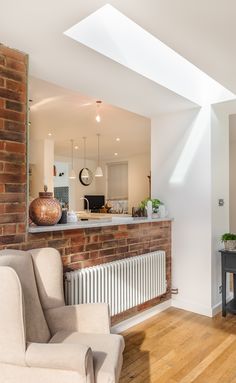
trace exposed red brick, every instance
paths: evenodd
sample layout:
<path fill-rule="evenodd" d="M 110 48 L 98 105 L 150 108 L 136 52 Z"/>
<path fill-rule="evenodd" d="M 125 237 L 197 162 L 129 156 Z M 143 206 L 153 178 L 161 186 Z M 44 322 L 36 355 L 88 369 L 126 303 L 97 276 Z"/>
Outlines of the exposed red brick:
<path fill-rule="evenodd" d="M 27 63 L 28 57 L 25 53 L 19 51 L 5 46 L 2 44 L 0 44 L 0 54 L 1 54 L 6 57 L 11 58 L 18 61 L 25 63 Z"/>
<path fill-rule="evenodd" d="M 6 100 L 5 103 L 5 108 L 11 110 L 19 112 L 24 112 L 25 108 L 23 104 L 18 102 Z"/>
<path fill-rule="evenodd" d="M 0 174 L 0 183 L 13 183 L 13 182 L 17 183 L 21 183 L 26 182 L 26 175 L 24 174 L 12 174 L 2 173 L 4 174 Z"/>
<path fill-rule="evenodd" d="M 8 203 L 13 202 L 18 203 L 22 202 L 24 203 L 26 199 L 26 198 L 25 194 L 21 193 L 9 193 L 5 192 L 7 193 L 0 193 L 0 203 Z"/>
<path fill-rule="evenodd" d="M 6 57 L 6 65 L 7 67 L 16 71 L 25 73 L 25 72 L 26 66 L 25 68 L 25 63 L 11 58 L 10 57 Z"/>
<path fill-rule="evenodd" d="M 24 143 L 18 143 L 6 142 L 5 145 L 5 150 L 9 152 L 22 153 L 26 153 L 26 147 Z"/>
<path fill-rule="evenodd" d="M 5 65 L 6 59 L 6 57 L 4 55 L 0 54 L 0 65 Z"/>
<path fill-rule="evenodd" d="M 6 184 L 5 187 L 5 191 L 8 193 L 25 193 L 26 191 L 26 185 L 24 184 L 20 185 L 22 184 Z M 18 201 L 21 202 L 23 201 Z"/>
<path fill-rule="evenodd" d="M 3 235 L 8 235 L 17 233 L 16 232 L 16 225 L 15 223 L 13 224 L 3 225 Z"/>
<path fill-rule="evenodd" d="M 19 164 L 9 163 L 5 163 L 4 167 L 4 171 L 7 173 L 20 174 L 24 175 L 26 171 L 26 167 L 25 164 Z"/>
<path fill-rule="evenodd" d="M 17 133 L 25 133 L 26 129 L 26 125 L 23 123 L 22 123 L 15 121 L 11 121 L 5 120 L 4 123 L 4 128 L 5 130 Z"/>
<path fill-rule="evenodd" d="M 20 82 L 24 82 L 25 80 L 25 74 L 17 72 L 11 69 L 1 66 L 0 67 L 0 76 L 5 78 Z"/>
<path fill-rule="evenodd" d="M 13 234 L 15 235 L 9 235 L 1 236 L 0 239 L 0 245 L 11 244 L 20 243 L 24 242 L 25 238 L 24 235 L 17 235 Z"/>
<path fill-rule="evenodd" d="M 24 222 L 25 218 L 25 214 L 2 214 L 0 217 L 0 224 L 5 223 L 13 223 Z"/>
<path fill-rule="evenodd" d="M 21 102 L 25 102 L 25 95 L 22 93 L 15 92 L 5 88 L 0 88 L 0 97 L 1 97 L 7 100 L 12 100 Z M 3 81 L 2 84 L 0 81 L 0 86 L 3 85 Z"/>
<path fill-rule="evenodd" d="M 5 204 L 5 213 L 24 213 L 26 210 L 26 204 L 22 203 L 13 203 L 11 204 Z"/>
<path fill-rule="evenodd" d="M 5 119 L 15 121 L 24 122 L 26 121 L 26 117 L 24 113 L 20 113 L 15 111 L 8 110 L 0 108 L 0 118 L 4 118 Z"/>
<path fill-rule="evenodd" d="M 24 82 L 18 82 L 7 79 L 6 80 L 6 88 L 13 91 L 18 93 L 22 93 L 24 96 L 25 98 L 26 94 L 26 83 Z"/>
<path fill-rule="evenodd" d="M 26 161 L 26 157 L 25 153 L 14 153 L 2 151 L 0 151 L 0 161 L 12 162 L 17 163 L 21 163 Z M 5 145 L 4 142 L 0 141 L 0 150 L 2 150 L 1 147 L 2 143 L 5 149 Z"/>

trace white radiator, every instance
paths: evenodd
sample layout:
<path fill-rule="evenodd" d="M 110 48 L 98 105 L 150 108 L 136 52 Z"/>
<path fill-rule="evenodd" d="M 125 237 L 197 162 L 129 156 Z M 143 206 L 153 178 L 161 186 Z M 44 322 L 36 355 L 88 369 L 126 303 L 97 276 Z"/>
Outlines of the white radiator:
<path fill-rule="evenodd" d="M 166 259 L 164 251 L 158 251 L 134 257 L 133 257 L 79 270 L 66 273 L 66 298 L 67 304 L 92 303 L 100 303 L 105 302 L 109 304 L 111 315 L 115 315 L 161 295 L 166 292 Z"/>

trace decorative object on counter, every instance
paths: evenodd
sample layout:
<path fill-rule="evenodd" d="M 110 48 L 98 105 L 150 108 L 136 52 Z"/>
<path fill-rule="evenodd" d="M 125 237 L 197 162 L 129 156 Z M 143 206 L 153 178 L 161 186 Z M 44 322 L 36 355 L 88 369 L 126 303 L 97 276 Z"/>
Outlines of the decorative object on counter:
<path fill-rule="evenodd" d="M 79 175 L 79 179 L 82 185 L 87 186 L 89 186 L 92 182 L 93 178 L 93 174 L 92 174 L 91 170 L 89 170 L 86 166 L 86 137 L 83 137 L 84 143 L 84 166 L 80 171 Z"/>
<path fill-rule="evenodd" d="M 100 107 L 102 103 L 102 101 L 98 100 L 97 99 L 96 104 L 97 111 L 95 119 L 97 123 L 100 123 L 101 121 L 101 117 L 99 111 Z"/>
<path fill-rule="evenodd" d="M 107 203 L 103 206 L 102 207 L 99 211 L 100 213 L 104 213 L 109 214 L 111 212 L 112 206 L 108 203 L 110 202 L 105 202 Z"/>
<path fill-rule="evenodd" d="M 149 199 L 151 199 L 151 172 L 150 170 L 150 174 L 147 176 L 149 184 Z"/>
<path fill-rule="evenodd" d="M 147 217 L 147 210 L 145 208 L 137 207 L 133 207 L 132 210 L 132 217 Z"/>
<path fill-rule="evenodd" d="M 226 233 L 222 235 L 221 240 L 224 244 L 225 250 L 230 251 L 234 251 L 236 248 L 236 234 L 230 233 Z"/>
<path fill-rule="evenodd" d="M 97 142 L 98 140 L 97 145 L 98 145 L 97 149 L 98 147 L 97 154 L 97 167 L 95 173 L 95 177 L 103 177 L 103 173 L 100 163 L 100 134 L 97 134 Z"/>
<path fill-rule="evenodd" d="M 58 224 L 66 224 L 67 222 L 67 216 L 68 210 L 66 208 L 62 208 L 62 214 L 60 220 L 59 219 Z"/>
<path fill-rule="evenodd" d="M 40 192 L 38 198 L 34 199 L 31 203 L 29 207 L 29 216 L 33 223 L 39 226 L 49 226 L 57 224 L 61 217 L 62 211 L 61 206 L 58 200 L 53 197 L 53 192 L 47 192 L 47 187 L 45 184 L 44 188 L 44 192 Z"/>
<path fill-rule="evenodd" d="M 146 210 L 147 208 L 147 217 L 148 219 L 152 219 L 152 213 L 153 209 L 152 200 L 148 200 L 147 203 Z"/>
<path fill-rule="evenodd" d="M 147 198 L 142 201 L 141 202 L 139 206 L 142 209 L 148 209 L 148 205 L 149 203 L 149 207 L 151 202 L 152 206 L 152 218 L 158 218 L 160 217 L 160 213 L 159 211 L 160 205 L 163 205 L 161 201 L 158 199 L 153 199 Z M 150 210 L 150 206 L 149 208 Z"/>
<path fill-rule="evenodd" d="M 76 179 L 76 174 L 74 168 L 74 141 L 75 140 L 71 139 L 71 169 L 69 175 L 69 179 L 74 179 L 72 180 Z"/>
<path fill-rule="evenodd" d="M 67 222 L 70 223 L 76 223 L 78 220 L 76 212 L 72 211 L 68 211 L 67 216 Z"/>
<path fill-rule="evenodd" d="M 166 217 L 168 213 L 164 204 L 162 202 L 159 206 L 159 213 L 158 211 L 159 218 L 164 218 Z"/>

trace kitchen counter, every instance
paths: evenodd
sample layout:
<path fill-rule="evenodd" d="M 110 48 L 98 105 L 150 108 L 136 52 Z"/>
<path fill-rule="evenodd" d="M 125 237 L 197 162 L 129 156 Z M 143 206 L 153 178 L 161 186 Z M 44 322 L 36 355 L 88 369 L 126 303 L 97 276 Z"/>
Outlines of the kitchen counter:
<path fill-rule="evenodd" d="M 129 216 L 125 216 L 127 215 L 121 216 L 122 215 L 117 216 L 111 215 L 113 216 L 97 220 L 79 221 L 75 223 L 59 224 L 52 226 L 29 226 L 29 233 L 39 233 L 48 232 L 77 229 L 92 228 L 108 226 L 138 224 L 155 222 L 170 221 L 173 219 L 169 218 L 161 218 L 149 219 L 145 217 L 136 218 Z"/>

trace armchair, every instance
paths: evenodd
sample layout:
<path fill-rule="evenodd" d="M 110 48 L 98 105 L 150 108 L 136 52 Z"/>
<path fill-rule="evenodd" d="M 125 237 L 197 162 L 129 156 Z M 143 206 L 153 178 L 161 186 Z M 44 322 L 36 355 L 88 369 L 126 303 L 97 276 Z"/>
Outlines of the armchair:
<path fill-rule="evenodd" d="M 55 249 L 45 248 L 27 252 L 12 250 L 6 250 L 0 251 L 0 383 L 10 382 L 15 383 L 109 383 L 117 383 L 120 375 L 124 345 L 123 337 L 110 334 L 110 322 L 107 304 L 89 304 L 70 306 L 65 306 L 63 291 L 63 279 L 61 259 L 59 254 Z"/>

